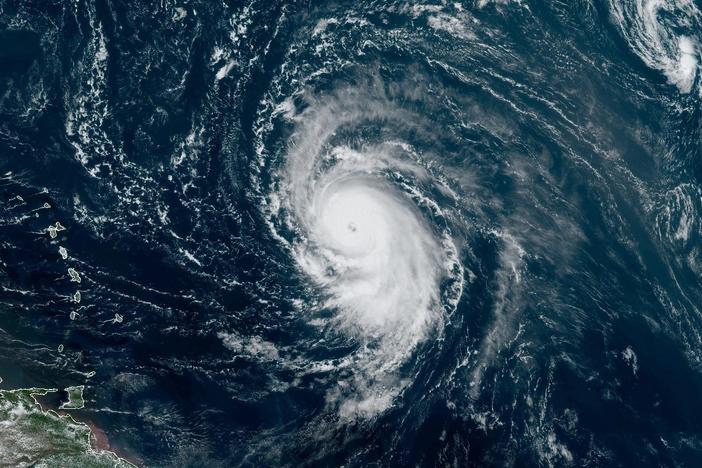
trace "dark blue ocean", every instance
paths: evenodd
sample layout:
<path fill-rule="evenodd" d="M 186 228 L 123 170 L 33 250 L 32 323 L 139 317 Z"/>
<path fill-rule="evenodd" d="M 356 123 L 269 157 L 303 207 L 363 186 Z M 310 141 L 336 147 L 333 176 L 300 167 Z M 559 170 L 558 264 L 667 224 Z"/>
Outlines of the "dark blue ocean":
<path fill-rule="evenodd" d="M 114 452 L 142 466 L 702 467 L 702 2 L 698 0 L 511 0 L 409 1 L 0 0 L 0 388 L 85 386 L 85 407 L 71 414 L 103 430 Z"/>

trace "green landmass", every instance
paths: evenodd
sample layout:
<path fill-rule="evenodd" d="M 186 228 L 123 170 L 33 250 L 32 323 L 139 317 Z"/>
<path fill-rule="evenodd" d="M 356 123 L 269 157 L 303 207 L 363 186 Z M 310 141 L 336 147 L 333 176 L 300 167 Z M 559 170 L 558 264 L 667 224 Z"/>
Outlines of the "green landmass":
<path fill-rule="evenodd" d="M 54 389 L 30 388 L 32 389 L 0 390 L 0 466 L 52 468 L 56 467 L 69 468 L 100 468 L 104 467 L 135 468 L 132 464 L 120 458 L 112 452 L 94 449 L 91 445 L 91 431 L 87 425 L 77 422 L 69 415 L 60 415 L 53 411 L 44 411 L 34 397 L 57 391 Z M 70 387 L 68 404 L 75 403 L 82 403 L 82 387 Z"/>
<path fill-rule="evenodd" d="M 68 394 L 68 401 L 61 404 L 59 409 L 80 409 L 84 407 L 84 403 L 83 394 L 84 386 L 83 385 L 79 386 L 72 386 L 65 389 Z"/>

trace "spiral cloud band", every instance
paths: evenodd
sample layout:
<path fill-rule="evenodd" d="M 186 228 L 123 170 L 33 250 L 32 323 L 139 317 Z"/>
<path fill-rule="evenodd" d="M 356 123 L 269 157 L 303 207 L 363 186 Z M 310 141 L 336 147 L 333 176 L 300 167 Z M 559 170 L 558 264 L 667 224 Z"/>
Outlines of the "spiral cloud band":
<path fill-rule="evenodd" d="M 433 225 L 426 213 L 433 204 L 420 188 L 435 183 L 410 146 L 402 141 L 384 139 L 355 145 L 339 135 L 379 120 L 400 119 L 402 114 L 387 102 L 353 99 L 348 96 L 338 96 L 319 105 L 312 105 L 292 118 L 296 130 L 280 176 L 276 216 L 281 218 L 286 229 L 295 233 L 290 245 L 297 264 L 324 298 L 321 308 L 334 311 L 333 327 L 356 339 L 360 345 L 359 350 L 345 362 L 354 371 L 354 377 L 348 385 L 351 390 L 341 397 L 341 413 L 372 415 L 388 406 L 401 387 L 397 369 L 431 332 L 440 331 L 445 313 L 455 304 L 462 282 L 456 251 L 445 228 Z M 446 292 L 445 279 L 451 285 Z"/>
<path fill-rule="evenodd" d="M 700 55 L 699 36 L 702 25 L 702 13 L 692 0 L 639 0 L 628 2 L 611 0 L 612 18 L 634 50 L 645 63 L 652 68 L 660 70 L 671 84 L 676 86 L 683 93 L 691 93 L 700 67 Z M 702 86 L 698 91 L 702 96 Z"/>

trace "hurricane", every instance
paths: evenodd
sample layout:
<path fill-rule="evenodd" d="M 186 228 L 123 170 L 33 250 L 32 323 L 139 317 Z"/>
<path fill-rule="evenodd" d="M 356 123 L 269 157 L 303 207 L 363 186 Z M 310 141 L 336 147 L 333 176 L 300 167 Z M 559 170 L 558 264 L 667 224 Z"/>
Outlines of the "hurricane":
<path fill-rule="evenodd" d="M 0 428 L 0 466 L 220 467 L 702 467 L 702 86 L 702 5 L 699 0 L 316 0 L 162 0 L 156 3 L 133 0 L 0 0 Z"/>
<path fill-rule="evenodd" d="M 347 416 L 355 413 L 370 416 L 388 407 L 401 387 L 397 371 L 414 349 L 429 336 L 440 337 L 444 318 L 453 312 L 462 289 L 462 270 L 445 215 L 431 196 L 432 191 L 450 196 L 450 187 L 435 178 L 412 146 L 401 140 L 403 127 L 413 125 L 411 118 L 382 95 L 374 95 L 373 90 L 345 90 L 334 95 L 306 103 L 307 107 L 298 112 L 286 101 L 286 118 L 294 127 L 273 191 L 267 198 L 268 214 L 275 233 L 290 250 L 299 267 L 317 290 L 320 300 L 311 309 L 335 310 L 327 325 L 358 340 L 359 350 L 340 364 L 354 368 L 353 399 L 342 402 L 340 411 Z M 357 131 L 379 125 L 398 127 L 398 134 L 382 132 L 358 145 Z M 284 239 L 283 229 L 291 234 L 289 240 Z"/>

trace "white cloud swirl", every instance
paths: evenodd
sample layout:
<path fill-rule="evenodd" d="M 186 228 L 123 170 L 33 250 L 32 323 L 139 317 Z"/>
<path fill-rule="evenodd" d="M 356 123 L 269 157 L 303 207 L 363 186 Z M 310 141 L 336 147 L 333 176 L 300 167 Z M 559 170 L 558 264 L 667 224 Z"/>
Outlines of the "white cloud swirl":
<path fill-rule="evenodd" d="M 700 53 L 699 34 L 702 23 L 702 15 L 693 0 L 638 0 L 630 1 L 610 0 L 613 19 L 632 48 L 649 67 L 659 70 L 665 75 L 669 83 L 676 86 L 681 93 L 691 93 L 698 73 Z M 702 86 L 699 92 L 702 96 Z"/>
<path fill-rule="evenodd" d="M 363 130 L 365 123 L 403 119 L 402 113 L 385 100 L 369 99 L 352 91 L 314 102 L 304 111 L 293 117 L 295 129 L 280 178 L 278 194 L 283 224 L 296 234 L 290 244 L 296 262 L 324 298 L 321 308 L 335 312 L 332 322 L 335 329 L 351 336 L 359 343 L 359 350 L 341 365 L 352 368 L 354 378 L 339 383 L 339 388 L 327 397 L 338 405 L 341 416 L 371 416 L 387 408 L 402 388 L 399 369 L 419 344 L 434 332 L 440 332 L 446 311 L 454 307 L 462 287 L 462 272 L 455 249 L 446 229 L 432 225 L 426 215 L 434 205 L 412 181 L 431 184 L 430 176 L 407 144 L 394 139 L 352 144 L 337 136 L 350 128 Z M 452 282 L 452 289 L 445 286 L 446 281 Z"/>

